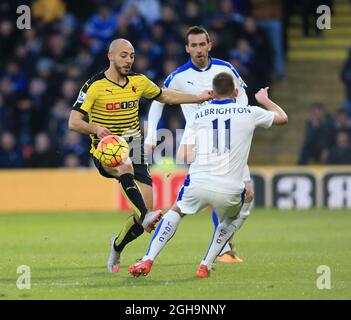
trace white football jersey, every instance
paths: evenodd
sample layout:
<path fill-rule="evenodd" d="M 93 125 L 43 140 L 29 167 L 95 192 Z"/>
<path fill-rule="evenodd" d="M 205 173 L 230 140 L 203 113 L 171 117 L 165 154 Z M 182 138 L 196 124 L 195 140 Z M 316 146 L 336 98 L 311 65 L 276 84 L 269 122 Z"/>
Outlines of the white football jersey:
<path fill-rule="evenodd" d="M 243 180 L 244 170 L 247 163 L 253 135 L 255 128 L 259 126 L 267 128 L 272 125 L 274 117 L 274 112 L 268 111 L 260 107 L 254 106 L 246 106 L 236 103 L 231 99 L 225 100 L 214 100 L 209 104 L 203 106 L 196 111 L 188 124 L 183 137 L 183 144 L 194 144 L 196 152 L 196 159 L 190 166 L 189 172 L 192 183 L 206 189 L 224 193 L 241 193 L 244 187 Z"/>
<path fill-rule="evenodd" d="M 245 91 L 247 86 L 233 66 L 228 62 L 218 59 L 210 57 L 210 63 L 206 68 L 202 70 L 195 66 L 189 58 L 187 63 L 183 65 L 169 75 L 164 82 L 164 86 L 167 88 L 190 94 L 199 94 L 206 90 L 212 90 L 212 81 L 215 76 L 221 72 L 225 72 L 229 73 L 235 77 L 239 85 L 239 93 L 237 99 L 237 103 L 245 105 L 248 105 L 248 98 Z M 209 103 L 207 102 L 200 104 L 182 104 L 181 106 L 186 122 L 187 122 L 196 110 L 202 105 Z"/>

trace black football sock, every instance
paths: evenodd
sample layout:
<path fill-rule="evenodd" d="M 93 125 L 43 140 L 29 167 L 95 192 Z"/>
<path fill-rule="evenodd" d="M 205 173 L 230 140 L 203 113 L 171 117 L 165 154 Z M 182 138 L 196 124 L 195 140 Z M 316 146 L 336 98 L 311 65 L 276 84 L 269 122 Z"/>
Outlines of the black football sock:
<path fill-rule="evenodd" d="M 134 217 L 132 216 L 130 217 L 129 217 L 115 241 L 114 246 L 115 250 L 118 252 L 122 252 L 122 251 L 127 244 L 132 241 L 139 237 L 144 231 L 143 227 L 135 221 Z"/>
<path fill-rule="evenodd" d="M 139 217 L 141 221 L 143 221 L 146 213 L 148 211 L 146 206 L 142 195 L 140 190 L 138 186 L 135 182 L 133 174 L 127 173 L 120 176 L 119 179 L 120 182 L 124 192 L 124 194 L 129 201 L 138 217 Z"/>

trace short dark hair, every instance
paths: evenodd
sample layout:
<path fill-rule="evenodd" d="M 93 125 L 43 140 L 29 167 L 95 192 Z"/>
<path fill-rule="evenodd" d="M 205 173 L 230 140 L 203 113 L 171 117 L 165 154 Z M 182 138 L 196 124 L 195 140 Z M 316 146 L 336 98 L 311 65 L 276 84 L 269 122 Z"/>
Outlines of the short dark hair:
<path fill-rule="evenodd" d="M 212 84 L 214 92 L 221 96 L 227 95 L 231 95 L 234 93 L 235 85 L 233 76 L 226 72 L 221 72 L 214 77 L 213 80 Z"/>
<path fill-rule="evenodd" d="M 210 42 L 210 38 L 208 33 L 206 29 L 202 26 L 193 26 L 188 29 L 185 37 L 185 41 L 188 46 L 189 42 L 189 35 L 194 34 L 205 34 L 207 42 L 209 43 Z"/>

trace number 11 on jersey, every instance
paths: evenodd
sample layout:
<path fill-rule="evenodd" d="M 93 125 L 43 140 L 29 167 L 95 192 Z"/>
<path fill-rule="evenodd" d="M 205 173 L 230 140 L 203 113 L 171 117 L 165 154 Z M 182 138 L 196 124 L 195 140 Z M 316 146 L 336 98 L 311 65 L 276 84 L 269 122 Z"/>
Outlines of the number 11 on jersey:
<path fill-rule="evenodd" d="M 212 121 L 213 131 L 213 152 L 220 153 L 219 150 L 219 142 L 220 136 L 222 137 L 220 134 L 221 130 L 218 130 L 218 118 Z M 231 137 L 230 134 L 231 120 L 230 118 L 224 121 L 224 129 L 225 127 L 224 134 L 224 153 L 229 152 L 230 148 Z"/>

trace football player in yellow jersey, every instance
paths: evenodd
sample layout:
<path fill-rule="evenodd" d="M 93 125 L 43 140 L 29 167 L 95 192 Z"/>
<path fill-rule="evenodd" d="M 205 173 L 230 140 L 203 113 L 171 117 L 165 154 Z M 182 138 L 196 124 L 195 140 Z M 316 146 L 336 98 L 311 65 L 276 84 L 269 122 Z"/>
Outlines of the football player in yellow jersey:
<path fill-rule="evenodd" d="M 144 230 L 151 233 L 162 214 L 160 210 L 152 211 L 153 205 L 152 180 L 148 168 L 148 164 L 144 161 L 143 138 L 140 129 L 138 114 L 139 104 L 139 99 L 143 97 L 156 100 L 160 102 L 169 104 L 192 103 L 201 103 L 212 98 L 210 91 L 205 91 L 199 95 L 186 94 L 166 89 L 162 89 L 157 86 L 144 75 L 130 72 L 135 58 L 135 52 L 131 43 L 124 39 L 116 39 L 109 45 L 108 56 L 111 65 L 107 70 L 96 75 L 87 81 L 82 88 L 70 114 L 69 123 L 69 129 L 85 134 L 90 134 L 92 144 L 90 152 L 93 157 L 94 163 L 101 174 L 108 178 L 115 178 L 119 180 L 124 194 L 134 209 L 134 214 L 127 221 L 118 236 L 112 238 L 108 267 L 108 272 L 119 272 L 121 252 L 127 244 L 141 235 Z M 116 134 L 125 138 L 133 151 L 133 155 L 121 165 L 114 167 L 107 167 L 94 157 L 95 149 L 100 139 L 110 134 Z M 83 118 L 88 115 L 88 122 Z"/>

